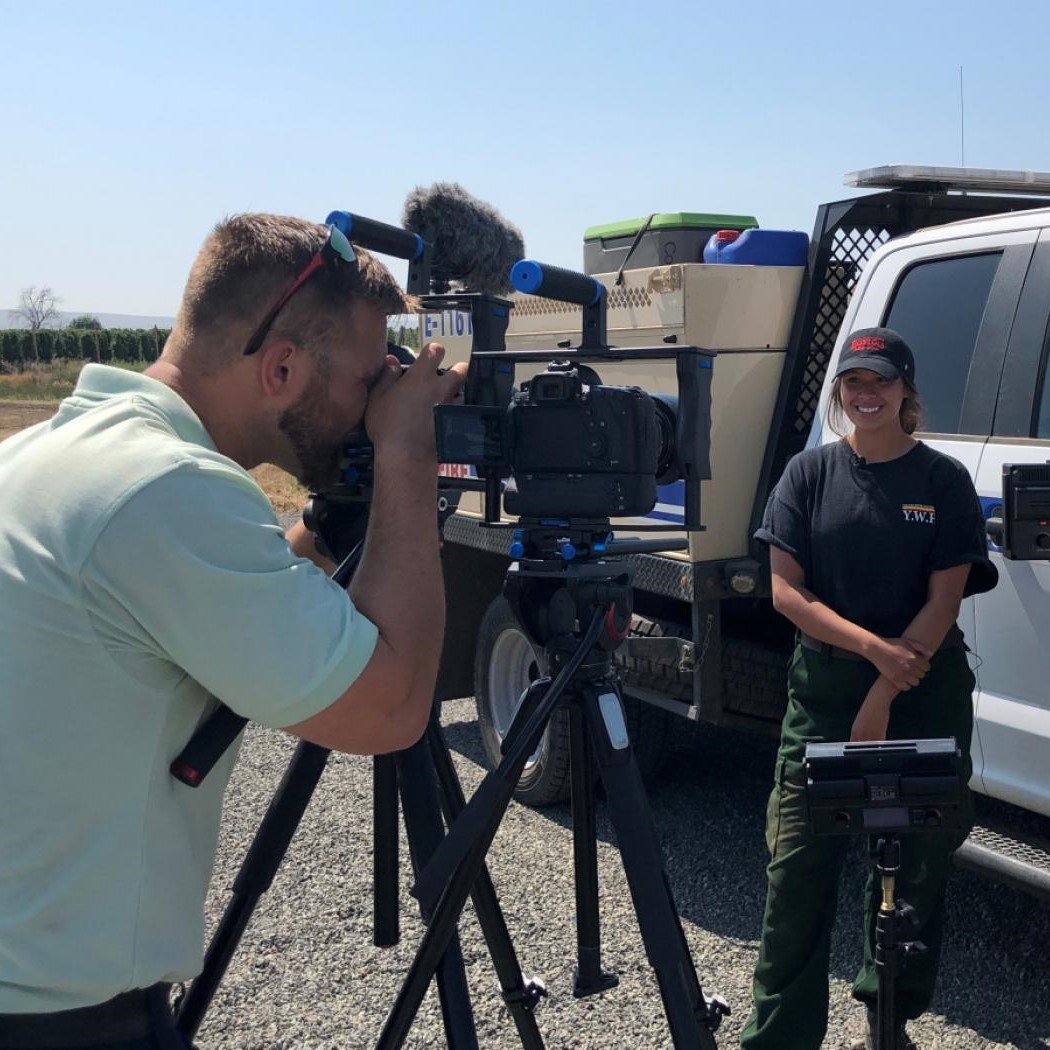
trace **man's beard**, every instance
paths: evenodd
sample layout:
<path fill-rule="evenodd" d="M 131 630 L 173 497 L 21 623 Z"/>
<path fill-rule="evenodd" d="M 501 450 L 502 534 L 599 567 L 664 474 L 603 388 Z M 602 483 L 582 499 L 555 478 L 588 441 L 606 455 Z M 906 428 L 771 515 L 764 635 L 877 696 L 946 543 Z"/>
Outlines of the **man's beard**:
<path fill-rule="evenodd" d="M 278 425 L 291 444 L 299 465 L 296 476 L 300 483 L 311 491 L 319 492 L 329 489 L 341 480 L 341 463 L 352 428 L 334 439 L 331 435 L 335 428 L 323 412 L 326 400 L 323 384 L 317 384 L 316 389 L 310 389 L 280 417 Z"/>

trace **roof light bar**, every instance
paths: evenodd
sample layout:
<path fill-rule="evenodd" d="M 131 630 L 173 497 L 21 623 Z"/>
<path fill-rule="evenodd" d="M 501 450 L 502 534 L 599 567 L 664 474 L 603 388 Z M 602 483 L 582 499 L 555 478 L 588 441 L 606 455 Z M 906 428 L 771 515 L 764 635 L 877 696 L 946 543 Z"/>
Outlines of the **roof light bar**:
<path fill-rule="evenodd" d="M 844 185 L 860 188 L 912 189 L 969 190 L 984 192 L 1005 192 L 1033 195 L 1050 195 L 1050 172 L 1038 171 L 914 165 L 888 165 L 847 173 L 844 177 Z"/>

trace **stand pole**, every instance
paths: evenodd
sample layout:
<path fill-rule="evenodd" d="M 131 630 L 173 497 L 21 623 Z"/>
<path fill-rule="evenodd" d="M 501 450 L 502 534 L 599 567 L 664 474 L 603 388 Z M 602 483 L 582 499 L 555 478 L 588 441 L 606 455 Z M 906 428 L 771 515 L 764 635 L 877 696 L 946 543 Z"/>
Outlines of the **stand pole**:
<path fill-rule="evenodd" d="M 879 1050 L 895 1050 L 896 1016 L 895 993 L 896 981 L 900 966 L 900 953 L 904 946 L 900 942 L 899 926 L 902 916 L 895 900 L 895 880 L 900 867 L 900 841 L 894 835 L 878 839 L 874 852 L 876 867 L 881 881 L 881 901 L 876 921 L 875 946 L 875 965 L 878 979 L 876 1043 Z"/>

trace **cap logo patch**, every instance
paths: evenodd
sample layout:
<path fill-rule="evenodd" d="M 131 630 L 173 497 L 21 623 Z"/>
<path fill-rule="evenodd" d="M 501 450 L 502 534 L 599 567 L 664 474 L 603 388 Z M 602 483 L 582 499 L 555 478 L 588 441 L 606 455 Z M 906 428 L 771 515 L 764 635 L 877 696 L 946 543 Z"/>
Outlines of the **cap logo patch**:
<path fill-rule="evenodd" d="M 854 339 L 850 344 L 849 350 L 854 353 L 859 353 L 867 351 L 882 351 L 886 349 L 886 344 L 884 339 L 880 337 L 870 336 Z"/>

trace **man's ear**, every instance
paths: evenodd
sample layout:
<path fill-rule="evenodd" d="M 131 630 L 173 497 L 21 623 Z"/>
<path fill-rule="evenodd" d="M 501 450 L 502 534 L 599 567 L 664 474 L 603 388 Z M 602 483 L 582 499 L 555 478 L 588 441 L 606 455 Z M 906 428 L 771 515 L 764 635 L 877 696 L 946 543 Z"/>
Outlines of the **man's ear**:
<path fill-rule="evenodd" d="M 290 340 L 281 339 L 268 342 L 259 352 L 258 368 L 261 388 L 266 398 L 273 398 L 291 403 L 297 399 L 308 383 L 311 363 L 303 349 Z"/>

